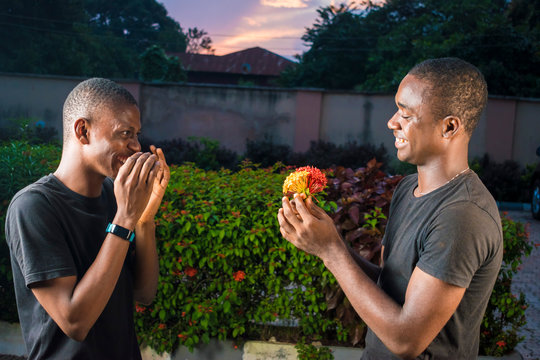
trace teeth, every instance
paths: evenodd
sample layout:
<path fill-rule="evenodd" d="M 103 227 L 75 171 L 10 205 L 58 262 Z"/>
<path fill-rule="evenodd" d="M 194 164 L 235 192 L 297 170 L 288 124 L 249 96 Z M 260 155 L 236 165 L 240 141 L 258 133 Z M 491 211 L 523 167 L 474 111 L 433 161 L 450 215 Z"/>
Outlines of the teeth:
<path fill-rule="evenodd" d="M 404 143 L 408 142 L 407 140 L 400 138 L 396 138 L 396 142 L 400 143 Z"/>

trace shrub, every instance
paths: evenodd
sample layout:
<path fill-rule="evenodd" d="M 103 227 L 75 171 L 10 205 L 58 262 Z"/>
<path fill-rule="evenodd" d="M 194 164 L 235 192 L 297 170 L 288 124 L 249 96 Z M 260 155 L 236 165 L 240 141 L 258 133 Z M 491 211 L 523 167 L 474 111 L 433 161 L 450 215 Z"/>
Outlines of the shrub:
<path fill-rule="evenodd" d="M 148 151 L 149 145 L 154 144 L 163 149 L 168 163 L 173 164 L 180 165 L 186 162 L 196 163 L 199 168 L 206 170 L 217 170 L 223 167 L 229 169 L 233 169 L 237 168 L 239 161 L 237 154 L 231 150 L 221 147 L 218 141 L 202 137 L 190 137 L 186 140 L 179 138 L 155 143 L 148 139 L 142 138 L 140 141 L 143 151 Z"/>
<path fill-rule="evenodd" d="M 482 323 L 481 332 L 480 354 L 500 356 L 514 349 L 517 344 L 524 339 L 517 334 L 520 327 L 526 323 L 525 314 L 527 304 L 524 294 L 520 292 L 517 297 L 511 291 L 512 278 L 518 271 L 524 257 L 530 255 L 532 248 L 523 224 L 515 222 L 503 213 L 501 217 L 504 240 L 504 250 L 502 266 L 497 279 Z"/>
<path fill-rule="evenodd" d="M 261 169 L 247 166 L 235 174 L 228 170 L 204 171 L 189 165 L 173 167 L 170 185 L 157 219 L 157 241 L 160 260 L 160 281 L 158 294 L 150 309 L 138 305 L 136 322 L 140 339 L 158 351 L 171 351 L 181 344 L 192 348 L 200 342 L 207 342 L 211 337 L 244 339 L 262 337 L 267 328 L 288 320 L 298 323 L 295 335 L 288 334 L 290 340 L 297 341 L 302 335 L 310 339 L 344 343 L 355 334 L 362 338 L 364 334 L 348 327 L 353 323 L 341 311 L 358 318 L 350 306 L 345 308 L 333 298 L 327 303 L 325 297 L 336 288 L 336 281 L 319 259 L 298 250 L 281 237 L 276 215 L 279 208 L 283 181 L 287 174 L 275 171 L 279 168 Z M 372 207 L 378 205 L 385 209 L 390 198 L 389 190 L 397 183 L 397 179 L 388 180 L 379 169 L 381 165 L 373 160 L 367 167 L 353 172 L 340 167 L 328 175 L 334 178 L 328 197 L 345 189 L 353 196 L 358 196 L 358 201 L 344 207 L 340 198 L 336 204 L 318 199 L 327 212 L 337 207 L 336 220 L 344 231 L 351 231 L 350 216 L 356 220 L 356 226 L 367 226 L 364 236 L 345 235 L 358 248 L 367 251 L 379 246 L 383 227 L 381 211 Z M 359 188 L 363 186 L 369 189 L 362 195 Z M 354 184 L 356 191 L 350 191 L 349 184 Z"/>
<path fill-rule="evenodd" d="M 29 118 L 16 118 L 8 120 L 4 127 L 0 128 L 0 143 L 19 140 L 27 142 L 34 145 L 38 144 L 57 143 L 57 131 L 55 128 L 46 126 L 44 122 Z"/>
<path fill-rule="evenodd" d="M 5 219 L 8 206 L 11 199 L 17 191 L 51 172 L 57 167 L 61 153 L 60 147 L 54 144 L 42 145 L 32 145 L 24 141 L 14 141 L 10 143 L 4 143 L 0 145 L 0 187 L 2 191 L 0 195 L 0 306 L 0 319 L 12 322 L 18 321 L 13 287 L 9 251 L 5 238 Z"/>
<path fill-rule="evenodd" d="M 368 162 L 367 166 L 354 170 L 347 168 L 339 167 L 334 170 L 329 183 L 327 200 L 337 203 L 337 209 L 330 214 L 342 238 L 359 254 L 368 260 L 378 265 L 380 261 L 381 244 L 387 220 L 391 198 L 394 190 L 402 176 L 387 177 L 381 170 L 382 164 L 373 159 Z M 353 345 L 364 345 L 364 339 L 367 328 L 350 303 L 337 283 L 327 283 L 324 290 L 328 311 L 343 326 L 341 340 L 347 340 Z"/>
<path fill-rule="evenodd" d="M 140 340 L 158 351 L 171 351 L 181 344 L 192 348 L 212 337 L 233 338 L 237 341 L 283 335 L 290 341 L 301 342 L 300 348 L 306 356 L 319 350 L 305 345 L 305 339 L 332 344 L 363 345 L 366 327 L 347 300 L 334 278 L 318 259 L 299 251 L 280 236 L 275 214 L 280 206 L 281 186 L 286 174 L 277 171 L 278 165 L 272 169 L 245 167 L 235 174 L 228 170 L 204 171 L 189 164 L 174 168 L 165 201 L 158 214 L 157 241 L 160 260 L 160 283 L 156 299 L 151 307 L 137 306 L 136 325 Z M 381 170 L 381 164 L 372 159 L 365 167 L 354 170 L 341 167 L 328 170 L 329 184 L 326 196 L 320 196 L 321 205 L 332 217 L 344 239 L 360 254 L 376 264 L 380 258 L 380 244 L 385 228 L 391 196 L 401 176 L 388 177 Z M 509 277 L 519 264 L 518 258 L 530 250 L 519 224 L 503 217 L 505 240 L 505 260 L 485 317 L 481 343 L 481 349 L 511 350 L 520 339 L 514 335 L 523 322 L 524 297 L 511 295 Z M 287 321 L 298 327 L 288 330 L 281 326 Z"/>
<path fill-rule="evenodd" d="M 522 202 L 529 202 L 530 198 L 529 193 L 530 185 L 527 181 L 527 177 L 526 170 L 519 165 L 516 161 L 508 160 L 501 163 L 495 162 L 490 159 L 488 155 L 484 155 L 482 158 L 473 160 L 470 167 L 476 172 L 486 187 L 497 201 Z"/>
<path fill-rule="evenodd" d="M 383 145 L 377 147 L 371 144 L 360 145 L 355 142 L 351 142 L 341 145 L 336 145 L 332 143 L 323 141 L 312 141 L 309 148 L 306 152 L 294 153 L 289 145 L 275 144 L 271 138 L 267 137 L 259 141 L 252 141 L 248 140 L 246 146 L 246 153 L 242 156 L 253 162 L 261 164 L 264 167 L 271 166 L 279 161 L 289 165 L 302 166 L 307 164 L 321 168 L 328 168 L 334 166 L 340 166 L 353 168 L 357 168 L 367 163 L 370 159 L 375 158 L 383 164 L 387 162 L 387 152 Z"/>
<path fill-rule="evenodd" d="M 337 326 L 334 320 L 319 316 L 326 308 L 322 288 L 323 284 L 335 282 L 320 260 L 296 249 L 280 236 L 276 215 L 281 203 L 281 187 L 286 175 L 273 169 L 262 169 L 246 166 L 235 174 L 225 169 L 218 171 L 203 171 L 189 164 L 178 167 L 173 166 L 169 188 L 157 219 L 157 243 L 160 260 L 159 292 L 151 308 L 137 307 L 136 327 L 141 340 L 160 352 L 173 350 L 180 344 L 192 348 L 200 342 L 208 342 L 211 337 L 236 339 L 260 337 L 265 328 L 277 319 L 298 319 L 299 332 L 316 337 Z"/>

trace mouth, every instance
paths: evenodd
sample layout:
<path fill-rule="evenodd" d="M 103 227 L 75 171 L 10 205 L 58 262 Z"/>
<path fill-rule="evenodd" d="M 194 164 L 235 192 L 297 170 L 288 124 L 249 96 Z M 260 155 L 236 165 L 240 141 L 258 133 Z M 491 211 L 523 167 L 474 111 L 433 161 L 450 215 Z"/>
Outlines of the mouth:
<path fill-rule="evenodd" d="M 408 144 L 409 141 L 403 138 L 399 137 L 395 137 L 395 145 L 396 147 L 400 147 L 405 145 Z"/>
<path fill-rule="evenodd" d="M 117 156 L 117 158 L 123 165 L 126 162 L 129 157 L 130 156 Z"/>

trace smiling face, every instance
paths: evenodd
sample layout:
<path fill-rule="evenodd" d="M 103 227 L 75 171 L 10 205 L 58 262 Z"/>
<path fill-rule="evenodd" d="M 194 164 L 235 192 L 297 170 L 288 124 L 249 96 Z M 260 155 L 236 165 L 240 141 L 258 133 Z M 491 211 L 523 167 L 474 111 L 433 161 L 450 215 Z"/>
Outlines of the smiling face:
<path fill-rule="evenodd" d="M 440 125 L 442 119 L 435 119 L 430 108 L 430 99 L 428 98 L 429 88 L 428 84 L 411 75 L 407 75 L 402 81 L 396 94 L 395 99 L 398 110 L 388 122 L 389 129 L 393 130 L 395 138 L 395 146 L 397 149 L 397 157 L 402 161 L 417 165 L 424 165 L 441 154 L 442 129 Z"/>
<path fill-rule="evenodd" d="M 97 112 L 95 121 L 92 121 L 89 127 L 88 146 L 86 159 L 91 165 L 93 171 L 103 176 L 115 178 L 120 168 L 131 155 L 141 150 L 141 147 L 138 141 L 138 137 L 141 128 L 140 119 L 140 114 L 137 106 L 130 104 L 123 104 L 112 106 L 104 106 L 101 110 Z"/>

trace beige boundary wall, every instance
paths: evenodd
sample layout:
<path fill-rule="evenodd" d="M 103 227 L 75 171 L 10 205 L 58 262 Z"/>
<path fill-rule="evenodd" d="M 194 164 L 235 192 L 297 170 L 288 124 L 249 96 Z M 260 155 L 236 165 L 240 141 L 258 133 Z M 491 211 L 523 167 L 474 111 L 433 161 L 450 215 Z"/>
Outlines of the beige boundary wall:
<path fill-rule="evenodd" d="M 143 135 L 155 141 L 186 138 L 190 136 L 205 137 L 217 140 L 224 146 L 241 154 L 245 149 L 246 139 L 255 140 L 270 137 L 274 142 L 289 145 L 296 151 L 305 151 L 312 140 L 322 140 L 340 144 L 350 141 L 361 143 L 384 144 L 390 154 L 394 154 L 393 135 L 385 125 L 396 109 L 392 95 L 373 95 L 348 92 L 325 91 L 318 89 L 287 89 L 185 84 L 152 84 L 117 80 L 131 91 L 139 102 L 142 115 Z M 471 140 L 470 157 L 481 156 L 486 153 L 495 161 L 514 160 L 524 165 L 538 162 L 535 151 L 540 144 L 540 99 L 530 99 L 490 97 L 487 108 Z M 84 78 L 12 74 L 0 73 L 0 126 L 15 118 L 30 118 L 43 121 L 46 125 L 56 127 L 61 135 L 61 117 L 63 101 L 72 88 Z"/>

